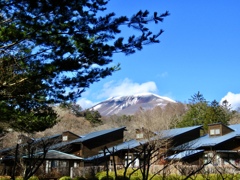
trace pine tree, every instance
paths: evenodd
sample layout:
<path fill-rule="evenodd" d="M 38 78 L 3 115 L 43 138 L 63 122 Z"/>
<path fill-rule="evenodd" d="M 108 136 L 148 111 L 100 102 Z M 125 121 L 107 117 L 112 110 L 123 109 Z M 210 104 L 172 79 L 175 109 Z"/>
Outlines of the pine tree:
<path fill-rule="evenodd" d="M 202 125 L 206 132 L 209 124 L 218 123 L 222 123 L 226 125 L 228 125 L 229 122 L 233 113 L 233 112 L 226 101 L 223 105 L 219 105 L 221 104 L 215 100 L 209 103 L 203 96 L 199 91 L 198 93 L 194 94 L 191 99 L 189 99 L 188 109 L 184 115 L 183 115 L 181 120 L 178 124 L 177 126 L 180 127 L 192 126 L 197 125 Z"/>
<path fill-rule="evenodd" d="M 148 28 L 148 22 L 159 23 L 168 15 L 168 11 L 159 15 L 155 12 L 151 18 L 148 11 L 140 11 L 129 18 L 125 16 L 116 17 L 114 13 L 106 13 L 107 0 L 62 0 L 58 1 L 54 0 L 42 0 L 38 1 L 30 0 L 2 0 L 0 3 L 0 105 L 1 123 L 5 122 L 10 127 L 17 127 L 27 132 L 38 131 L 37 121 L 43 117 L 48 123 L 45 128 L 53 126 L 56 122 L 56 116 L 50 104 L 60 103 L 66 101 L 74 101 L 92 84 L 120 69 L 120 65 L 108 66 L 113 60 L 113 53 L 122 53 L 126 55 L 132 54 L 142 49 L 144 45 L 159 43 L 158 37 L 164 32 L 160 29 L 158 33 L 152 33 Z M 126 38 L 121 37 L 121 25 L 137 30 L 136 33 Z"/>

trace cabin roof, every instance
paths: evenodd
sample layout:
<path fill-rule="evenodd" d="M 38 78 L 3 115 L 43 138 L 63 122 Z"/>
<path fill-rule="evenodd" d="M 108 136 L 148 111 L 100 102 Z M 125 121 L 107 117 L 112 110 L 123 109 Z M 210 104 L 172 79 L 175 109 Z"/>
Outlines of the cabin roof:
<path fill-rule="evenodd" d="M 227 134 L 220 136 L 210 136 L 209 134 L 202 136 L 199 138 L 184 144 L 176 147 L 175 150 L 188 149 L 198 149 L 204 147 L 212 147 L 229 140 L 234 138 L 240 136 L 240 124 L 237 124 L 233 125 L 229 125 L 228 127 L 232 129 L 233 131 Z"/>
<path fill-rule="evenodd" d="M 54 150 L 49 150 L 46 155 L 45 159 L 48 160 L 82 160 L 83 158 L 70 154 L 69 154 L 62 152 Z M 39 152 L 33 155 L 37 157 L 43 155 L 43 152 Z M 23 156 L 23 158 L 27 158 L 27 156 Z"/>
<path fill-rule="evenodd" d="M 176 136 L 180 135 L 193 130 L 202 128 L 203 126 L 201 125 L 197 125 L 199 126 L 194 126 L 179 128 L 177 128 L 166 130 L 159 131 L 161 132 L 159 133 L 161 137 L 166 138 L 172 138 Z"/>

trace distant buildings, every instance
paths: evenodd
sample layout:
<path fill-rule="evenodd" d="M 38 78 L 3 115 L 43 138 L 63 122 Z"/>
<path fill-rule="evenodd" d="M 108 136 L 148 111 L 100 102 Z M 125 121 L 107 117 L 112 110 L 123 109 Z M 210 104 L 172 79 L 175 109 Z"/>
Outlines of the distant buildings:
<path fill-rule="evenodd" d="M 240 167 L 240 158 L 239 154 L 240 150 L 240 124 L 226 126 L 220 123 L 209 125 L 208 134 L 202 136 L 202 126 L 196 126 L 166 130 L 161 131 L 157 133 L 149 131 L 143 128 L 136 130 L 136 138 L 128 141 L 124 141 L 124 135 L 125 127 L 115 128 L 94 132 L 80 136 L 68 131 L 52 136 L 34 140 L 23 137 L 21 142 L 19 142 L 19 155 L 16 160 L 22 159 L 26 163 L 36 160 L 36 162 L 44 157 L 44 162 L 37 173 L 46 176 L 53 176 L 54 173 L 60 176 L 66 175 L 71 176 L 80 176 L 85 174 L 87 169 L 97 171 L 106 169 L 113 170 L 114 167 L 121 168 L 128 167 L 137 168 L 142 167 L 143 162 L 149 161 L 155 168 L 161 168 L 170 164 L 194 165 L 195 167 L 205 164 L 210 164 L 213 166 L 223 166 Z M 1 164 L 1 175 L 11 174 L 16 157 L 15 155 L 16 147 L 13 147 L 0 150 Z M 31 154 L 27 153 L 34 148 Z M 151 153 L 151 159 L 147 155 Z M 18 169 L 19 174 L 22 169 Z"/>

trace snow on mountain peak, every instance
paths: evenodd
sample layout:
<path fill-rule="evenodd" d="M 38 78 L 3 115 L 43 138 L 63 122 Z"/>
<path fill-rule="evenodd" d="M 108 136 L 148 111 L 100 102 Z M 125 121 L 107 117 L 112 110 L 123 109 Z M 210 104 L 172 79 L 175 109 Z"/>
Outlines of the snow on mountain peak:
<path fill-rule="evenodd" d="M 138 97 L 151 96 L 155 96 L 168 101 L 175 102 L 177 101 L 175 101 L 170 98 L 164 96 L 160 96 L 156 94 L 147 92 L 145 93 L 140 93 L 131 95 L 119 96 L 111 97 L 106 100 L 120 100 L 127 97 Z"/>
<path fill-rule="evenodd" d="M 175 101 L 169 98 L 160 96 L 152 93 L 140 93 L 138 94 L 126 96 L 120 96 L 108 98 L 107 100 L 100 103 L 92 107 L 91 109 L 99 111 L 100 115 L 106 116 L 116 114 L 122 114 L 129 115 L 133 114 L 138 110 L 141 108 L 144 109 L 151 109 L 157 106 L 159 106 L 163 107 L 169 103 L 176 103 Z"/>

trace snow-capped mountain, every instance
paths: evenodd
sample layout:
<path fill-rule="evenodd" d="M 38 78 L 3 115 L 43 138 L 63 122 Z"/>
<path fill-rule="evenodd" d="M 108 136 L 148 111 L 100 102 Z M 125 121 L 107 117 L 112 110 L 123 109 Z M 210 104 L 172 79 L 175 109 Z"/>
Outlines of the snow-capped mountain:
<path fill-rule="evenodd" d="M 110 98 L 105 101 L 99 103 L 91 108 L 89 108 L 99 112 L 102 116 L 108 116 L 116 114 L 119 115 L 123 115 L 123 114 L 127 115 L 131 115 L 133 114 L 141 108 L 146 109 L 151 109 L 157 106 L 159 106 L 163 107 L 169 103 L 176 103 L 175 101 L 169 98 L 156 95 L 157 94 L 147 93 L 142 93 L 144 94 L 139 94 L 128 96 L 124 96 L 114 97 Z"/>

